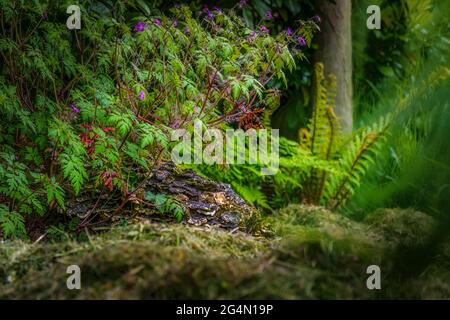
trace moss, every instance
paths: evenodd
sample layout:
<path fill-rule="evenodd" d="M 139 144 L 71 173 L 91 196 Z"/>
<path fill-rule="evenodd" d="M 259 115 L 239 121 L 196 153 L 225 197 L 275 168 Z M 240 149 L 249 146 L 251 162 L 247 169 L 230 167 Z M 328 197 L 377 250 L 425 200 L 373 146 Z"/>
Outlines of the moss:
<path fill-rule="evenodd" d="M 25 242 L 9 242 L 0 247 L 0 264 L 3 279 L 9 278 L 13 282 L 0 284 L 0 298 L 58 299 L 71 298 L 83 298 L 144 299 L 148 298 L 203 299 L 344 299 L 384 297 L 397 298 L 449 298 L 448 287 L 448 265 L 450 249 L 442 250 L 440 258 L 423 275 L 406 283 L 397 282 L 380 293 L 368 290 L 365 286 L 366 268 L 370 263 L 382 265 L 382 271 L 389 273 L 389 242 L 377 234 L 380 229 L 356 222 L 321 208 L 298 206 L 290 206 L 265 222 L 273 227 L 274 233 L 270 238 L 251 236 L 243 233 L 171 224 L 143 223 L 114 229 L 109 232 L 92 237 L 85 243 L 71 242 L 30 244 Z M 72 264 L 80 265 L 82 273 L 82 289 L 71 291 L 66 289 L 66 267 Z"/>
<path fill-rule="evenodd" d="M 421 212 L 415 211 L 411 209 L 379 209 L 367 215 L 365 222 L 373 228 L 378 230 L 388 242 L 394 245 L 410 246 L 424 243 L 432 232 L 435 225 L 434 219 L 432 217 Z"/>

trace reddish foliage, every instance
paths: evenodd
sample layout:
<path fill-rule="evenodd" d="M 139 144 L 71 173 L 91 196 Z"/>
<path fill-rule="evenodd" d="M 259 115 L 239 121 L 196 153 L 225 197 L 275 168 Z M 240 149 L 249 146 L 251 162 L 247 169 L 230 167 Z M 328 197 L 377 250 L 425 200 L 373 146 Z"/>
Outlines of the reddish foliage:
<path fill-rule="evenodd" d="M 91 125 L 87 123 L 83 123 L 82 125 L 81 123 L 81 127 L 82 127 L 88 130 L 88 131 L 92 131 L 92 125 Z"/>
<path fill-rule="evenodd" d="M 111 127 L 106 127 L 102 129 L 104 130 L 103 131 L 106 133 L 110 132 L 114 132 L 115 130 L 115 128 Z"/>
<path fill-rule="evenodd" d="M 104 185 L 109 191 L 113 191 L 114 187 L 113 182 L 113 178 L 119 176 L 119 174 L 113 171 L 105 171 L 101 176 L 102 182 L 103 180 Z"/>
<path fill-rule="evenodd" d="M 100 137 L 92 132 L 88 132 L 86 133 L 82 133 L 78 136 L 80 136 L 81 143 L 82 142 L 87 150 L 88 155 L 91 155 L 95 150 L 95 141 Z"/>
<path fill-rule="evenodd" d="M 239 127 L 246 129 L 257 128 L 261 128 L 262 126 L 259 116 L 264 110 L 265 109 L 260 108 L 256 108 L 252 109 L 243 107 L 241 107 L 242 112 L 241 112 L 239 120 Z"/>
<path fill-rule="evenodd" d="M 88 155 L 91 155 L 95 150 L 95 143 L 98 138 L 100 138 L 100 136 L 96 134 L 94 134 L 92 125 L 88 124 L 81 124 L 82 127 L 86 129 L 87 132 L 79 134 L 81 141 L 84 145 L 87 150 Z M 105 133 L 116 131 L 115 130 L 115 128 L 111 127 L 106 127 L 102 129 Z"/>

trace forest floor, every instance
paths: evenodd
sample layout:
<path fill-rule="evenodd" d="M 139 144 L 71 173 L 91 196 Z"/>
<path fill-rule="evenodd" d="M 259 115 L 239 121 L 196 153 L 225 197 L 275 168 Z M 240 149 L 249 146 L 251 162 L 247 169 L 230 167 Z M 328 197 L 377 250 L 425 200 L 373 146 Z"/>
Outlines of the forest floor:
<path fill-rule="evenodd" d="M 406 268 L 415 272 L 404 273 L 405 265 L 414 263 L 414 259 L 405 258 L 400 252 L 413 254 L 417 248 L 426 248 L 427 240 L 432 233 L 435 223 L 429 216 L 412 210 L 386 209 L 369 214 L 363 222 L 357 222 L 321 208 L 292 205 L 263 221 L 271 229 L 260 236 L 211 228 L 194 227 L 181 224 L 147 222 L 121 227 L 115 227 L 111 231 L 90 237 L 87 241 L 38 242 L 4 241 L 0 248 L 0 299 L 154 299 L 174 298 L 185 299 L 358 299 L 370 298 L 450 299 L 450 243 L 441 243 L 436 254 L 425 264 Z M 68 290 L 66 285 L 68 265 L 80 265 L 82 290 Z M 369 290 L 366 286 L 367 275 L 366 270 L 369 265 L 378 265 L 381 269 L 381 290 Z"/>

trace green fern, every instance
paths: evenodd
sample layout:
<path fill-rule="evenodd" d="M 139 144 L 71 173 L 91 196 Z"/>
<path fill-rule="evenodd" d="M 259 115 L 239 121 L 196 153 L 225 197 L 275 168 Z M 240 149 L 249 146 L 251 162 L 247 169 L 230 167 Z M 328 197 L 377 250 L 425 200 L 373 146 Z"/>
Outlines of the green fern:
<path fill-rule="evenodd" d="M 48 204 L 52 204 L 50 203 L 55 202 L 63 209 L 65 209 L 64 197 L 65 195 L 64 189 L 58 184 L 55 178 L 56 177 L 51 177 L 51 179 L 45 179 L 47 180 L 44 184 L 47 194 L 47 200 Z"/>
<path fill-rule="evenodd" d="M 344 205 L 348 199 L 352 196 L 359 186 L 371 163 L 373 163 L 379 147 L 385 139 L 391 117 L 381 118 L 378 123 L 362 132 L 356 132 L 349 138 L 344 137 L 334 112 L 335 89 L 336 85 L 334 76 L 330 76 L 325 80 L 323 72 L 323 65 L 319 63 L 315 66 L 316 78 L 316 94 L 312 117 L 306 129 L 301 129 L 299 133 L 300 145 L 303 150 L 309 150 L 311 154 L 334 167 L 335 171 L 312 168 L 306 180 L 302 183 L 303 187 L 301 192 L 302 202 L 330 207 L 334 209 Z"/>
<path fill-rule="evenodd" d="M 60 160 L 63 172 L 64 178 L 69 180 L 74 190 L 75 194 L 79 194 L 83 183 L 87 180 L 88 176 L 86 169 L 84 167 L 84 162 L 82 158 L 76 155 L 67 153 L 61 153 Z"/>
<path fill-rule="evenodd" d="M 116 128 L 118 132 L 122 137 L 126 135 L 131 131 L 133 124 L 133 116 L 130 114 L 115 112 L 111 114 L 110 114 L 108 118 L 108 123 Z"/>
<path fill-rule="evenodd" d="M 348 147 L 344 150 L 339 163 L 341 170 L 343 174 L 339 176 L 335 176 L 328 180 L 327 191 L 324 195 L 324 203 L 331 208 L 337 208 L 345 204 L 348 199 L 352 196 L 359 187 L 362 179 L 368 171 L 370 165 L 375 163 L 375 158 L 380 148 L 386 140 L 387 131 L 390 121 L 390 115 L 379 120 L 376 124 L 360 133 L 355 135 Z"/>
<path fill-rule="evenodd" d="M 306 129 L 301 129 L 299 133 L 300 145 L 304 150 L 309 150 L 313 156 L 323 160 L 331 162 L 341 142 L 341 134 L 337 120 L 333 110 L 334 106 L 336 81 L 334 76 L 329 76 L 326 80 L 324 76 L 324 69 L 323 64 L 319 63 L 315 65 L 315 98 L 313 108 L 312 116 Z M 306 203 L 319 204 L 321 200 L 327 179 L 327 172 L 323 170 L 312 169 L 308 180 L 304 183 L 304 187 L 302 191 L 302 201 Z"/>
<path fill-rule="evenodd" d="M 265 100 L 265 108 L 263 113 L 263 117 L 262 121 L 265 128 L 271 128 L 271 117 L 274 112 L 279 108 L 280 104 L 280 95 L 279 91 L 275 89 L 272 89 L 267 92 Z"/>
<path fill-rule="evenodd" d="M 12 212 L 4 205 L 0 203 L 0 226 L 4 237 L 20 238 L 26 236 L 26 232 L 24 218 L 20 213 L 12 211 Z"/>

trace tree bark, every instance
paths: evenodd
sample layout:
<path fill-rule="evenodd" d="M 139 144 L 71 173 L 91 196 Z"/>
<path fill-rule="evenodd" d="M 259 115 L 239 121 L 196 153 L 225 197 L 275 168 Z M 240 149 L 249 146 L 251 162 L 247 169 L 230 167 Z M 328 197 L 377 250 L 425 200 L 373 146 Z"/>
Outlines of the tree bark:
<path fill-rule="evenodd" d="M 321 27 L 321 31 L 318 37 L 319 50 L 317 52 L 315 58 L 316 62 L 322 62 L 324 66 L 325 75 L 332 73 L 336 76 L 337 83 L 336 102 L 336 107 L 335 112 L 340 122 L 343 132 L 351 132 L 353 124 L 352 109 L 352 52 L 351 29 L 351 0 L 336 0 L 334 4 L 328 0 L 318 0 L 316 8 L 322 20 Z"/>

